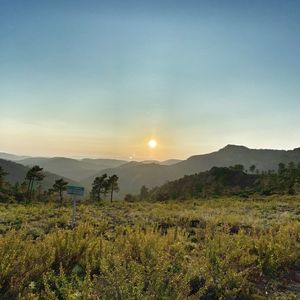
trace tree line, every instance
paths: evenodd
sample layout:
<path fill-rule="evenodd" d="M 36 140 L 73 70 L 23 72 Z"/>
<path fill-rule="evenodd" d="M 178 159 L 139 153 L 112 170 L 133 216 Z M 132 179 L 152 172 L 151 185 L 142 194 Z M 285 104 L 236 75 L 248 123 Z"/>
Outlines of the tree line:
<path fill-rule="evenodd" d="M 241 164 L 229 167 L 214 167 L 208 171 L 191 175 L 187 175 L 177 180 L 168 182 L 161 186 L 150 189 L 143 185 L 138 195 L 126 194 L 125 200 L 131 202 L 140 200 L 159 201 L 163 201 L 171 199 L 176 199 L 181 200 L 195 198 L 203 198 L 225 196 L 235 196 L 248 197 L 252 195 L 260 195 L 267 196 L 277 194 L 283 194 L 294 195 L 300 192 L 300 163 L 296 165 L 293 161 L 288 164 L 280 163 L 277 170 L 259 171 L 254 164 L 247 169 Z"/>
<path fill-rule="evenodd" d="M 138 195 L 127 194 L 123 200 L 130 202 L 140 200 L 161 201 L 171 199 L 180 199 L 201 198 L 236 195 L 246 197 L 255 194 L 263 195 L 284 194 L 294 195 L 300 191 L 300 164 L 290 163 L 288 164 L 280 163 L 277 170 L 259 171 L 254 164 L 248 170 L 241 164 L 230 167 L 213 167 L 211 170 L 192 175 L 187 175 L 177 180 L 169 182 L 161 186 L 149 189 L 145 186 L 142 187 Z M 5 202 L 14 201 L 27 203 L 33 200 L 38 201 L 55 201 L 55 196 L 57 201 L 63 205 L 64 199 L 64 194 L 69 183 L 63 178 L 55 180 L 52 187 L 47 190 L 43 190 L 41 183 L 44 179 L 45 175 L 42 168 L 38 166 L 33 166 L 27 173 L 23 182 L 12 185 L 5 181 L 5 177 L 9 174 L 0 166 L 0 201 Z M 119 179 L 117 175 L 110 175 L 104 174 L 95 178 L 92 184 L 90 195 L 90 200 L 95 201 L 99 203 L 108 197 L 112 203 L 114 194 L 119 191 L 118 181 Z"/>
<path fill-rule="evenodd" d="M 14 201 L 26 203 L 33 201 L 50 201 L 54 200 L 56 195 L 58 202 L 62 205 L 64 202 L 64 194 L 67 189 L 69 182 L 62 178 L 55 180 L 51 188 L 45 190 L 42 187 L 42 182 L 46 176 L 42 167 L 36 165 L 31 168 L 27 172 L 23 182 L 21 184 L 18 182 L 13 185 L 4 179 L 8 174 L 0 165 L 0 202 L 7 202 Z M 119 191 L 118 182 L 119 179 L 117 175 L 108 176 L 106 173 L 100 177 L 96 177 L 92 185 L 92 188 L 90 196 L 91 199 L 99 202 L 107 197 L 107 195 L 110 195 L 110 200 L 112 203 L 114 193 Z"/>

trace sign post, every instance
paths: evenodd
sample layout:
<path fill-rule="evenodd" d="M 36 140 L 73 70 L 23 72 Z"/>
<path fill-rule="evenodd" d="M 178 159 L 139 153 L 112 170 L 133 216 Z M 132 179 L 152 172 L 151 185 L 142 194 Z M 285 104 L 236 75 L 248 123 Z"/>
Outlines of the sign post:
<path fill-rule="evenodd" d="M 72 217 L 72 222 L 71 224 L 72 228 L 75 228 L 76 224 L 76 195 L 73 195 L 72 198 L 73 202 L 72 200 L 73 204 Z"/>
<path fill-rule="evenodd" d="M 72 222 L 71 224 L 72 228 L 75 228 L 76 224 L 76 199 L 77 201 L 76 196 L 83 196 L 84 194 L 84 189 L 83 187 L 73 186 L 67 186 L 67 194 L 72 195 L 73 208 L 72 213 Z"/>

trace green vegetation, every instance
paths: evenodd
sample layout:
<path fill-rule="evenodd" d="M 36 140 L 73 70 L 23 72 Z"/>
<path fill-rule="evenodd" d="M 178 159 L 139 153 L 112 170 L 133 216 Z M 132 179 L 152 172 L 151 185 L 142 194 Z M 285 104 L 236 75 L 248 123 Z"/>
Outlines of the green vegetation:
<path fill-rule="evenodd" d="M 201 201 L 194 201 L 158 203 L 142 202 L 135 203 L 117 202 L 98 205 L 83 203 L 78 207 L 78 226 L 75 230 L 70 229 L 71 207 L 40 203 L 23 205 L 19 204 L 0 204 L 0 256 L 0 299 L 295 299 L 299 293 L 300 243 L 300 222 L 299 197 L 276 196 L 267 198 L 255 199 L 226 198 Z"/>
<path fill-rule="evenodd" d="M 96 177 L 92 185 L 91 198 L 98 201 L 99 203 L 101 200 L 101 195 L 102 193 L 104 197 L 104 199 L 109 192 L 110 194 L 110 200 L 112 203 L 113 197 L 113 193 L 119 191 L 118 183 L 118 179 L 119 179 L 117 175 L 113 175 L 108 177 L 107 174 L 103 174 L 102 176 L 98 177 Z"/>
<path fill-rule="evenodd" d="M 34 182 L 43 180 L 45 176 L 42 172 L 43 168 L 40 167 L 36 165 L 37 166 L 34 166 L 27 172 L 26 177 L 25 179 L 28 180 L 27 199 L 30 200 L 32 199 L 33 190 L 34 186 Z"/>
<path fill-rule="evenodd" d="M 186 175 L 191 175 L 209 170 L 215 166 L 222 167 L 226 167 L 238 165 L 243 165 L 245 170 L 248 170 L 248 174 L 253 174 L 265 172 L 272 170 L 277 171 L 279 162 L 283 162 L 287 166 L 291 161 L 296 165 L 300 163 L 300 149 L 296 149 L 288 151 L 278 150 L 261 150 L 251 149 L 241 146 L 228 145 L 224 148 L 212 153 L 201 155 L 192 156 L 186 160 L 179 162 L 174 161 L 170 164 L 163 162 L 153 162 L 149 161 L 143 162 L 131 162 L 102 159 L 85 159 L 79 160 L 61 157 L 48 158 L 34 157 L 18 160 L 18 163 L 0 159 L 0 165 L 5 171 L 9 173 L 6 179 L 9 183 L 13 185 L 17 182 L 22 183 L 30 167 L 37 165 L 44 168 L 46 176 L 40 184 L 43 190 L 51 188 L 56 180 L 62 178 L 70 183 L 70 185 L 79 185 L 85 187 L 89 192 L 96 177 L 100 177 L 104 174 L 111 175 L 116 174 L 119 178 L 118 184 L 120 188 L 117 198 L 122 199 L 127 194 L 137 195 L 143 185 L 150 189 L 154 187 L 163 185 L 164 183 L 178 179 Z"/>
<path fill-rule="evenodd" d="M 93 199 L 98 201 L 99 203 L 101 200 L 101 194 L 105 195 L 103 196 L 105 197 L 108 191 L 108 185 L 107 174 L 103 174 L 102 176 L 98 177 L 96 177 L 92 185 L 92 188 L 91 195 Z"/>
<path fill-rule="evenodd" d="M 118 192 L 119 190 L 118 183 L 118 179 L 119 179 L 117 175 L 113 175 L 109 177 L 107 183 L 108 186 L 110 191 L 110 200 L 112 203 L 113 199 L 113 194 L 114 192 Z"/>
<path fill-rule="evenodd" d="M 35 166 L 27 172 L 26 181 L 12 185 L 5 181 L 7 174 L 4 169 L 0 169 L 0 282 L 0 299 L 225 299 L 298 299 L 300 288 L 300 222 L 299 197 L 300 167 L 290 162 L 288 166 L 280 164 L 277 172 L 258 172 L 253 165 L 248 172 L 241 164 L 228 168 L 213 168 L 209 171 L 189 176 L 150 190 L 143 185 L 139 196 L 126 195 L 125 200 L 112 203 L 113 193 L 118 190 L 118 175 L 97 177 L 94 182 L 91 197 L 78 206 L 78 221 L 76 229 L 71 226 L 71 205 L 63 195 L 67 182 L 62 179 L 56 180 L 52 188 L 44 192 L 37 183 L 45 178 L 42 168 Z M 106 194 L 110 194 L 110 202 L 104 200 Z"/>
<path fill-rule="evenodd" d="M 62 178 L 57 180 L 56 180 L 53 186 L 53 187 L 52 191 L 55 192 L 59 193 L 59 195 L 60 203 L 63 204 L 63 192 L 67 190 L 67 188 L 68 182 L 66 181 Z"/>
<path fill-rule="evenodd" d="M 47 177 L 47 173 L 43 173 L 43 168 L 37 165 L 35 165 L 27 171 L 26 175 L 21 184 L 21 186 L 18 181 L 14 186 L 5 180 L 5 178 L 8 174 L 0 165 L 0 202 L 11 202 L 28 203 L 33 201 L 46 202 L 56 202 L 54 195 L 59 194 L 59 202 L 62 206 L 64 199 L 63 194 L 67 189 L 68 182 L 62 178 L 56 179 L 52 187 L 47 190 L 43 190 L 42 185 L 35 186 L 37 182 L 41 182 Z M 99 201 L 101 200 L 101 194 L 104 194 L 104 199 L 109 192 L 110 195 L 110 200 L 112 203 L 114 192 L 119 192 L 118 181 L 119 179 L 117 175 L 108 176 L 105 174 L 100 177 L 96 177 L 92 186 L 91 199 Z"/>
<path fill-rule="evenodd" d="M 248 197 L 252 195 L 271 195 L 276 194 L 280 195 L 285 194 L 293 195 L 300 192 L 300 164 L 296 165 L 292 162 L 287 165 L 280 163 L 278 167 L 278 171 L 259 172 L 253 164 L 248 171 L 241 165 L 236 165 L 232 167 L 214 167 L 209 171 L 187 176 L 174 181 L 169 182 L 159 187 L 154 188 L 148 192 L 144 186 L 141 190 L 139 199 L 149 199 L 161 201 L 169 199 L 180 199 L 201 198 L 227 196 L 237 195 L 244 197 Z"/>

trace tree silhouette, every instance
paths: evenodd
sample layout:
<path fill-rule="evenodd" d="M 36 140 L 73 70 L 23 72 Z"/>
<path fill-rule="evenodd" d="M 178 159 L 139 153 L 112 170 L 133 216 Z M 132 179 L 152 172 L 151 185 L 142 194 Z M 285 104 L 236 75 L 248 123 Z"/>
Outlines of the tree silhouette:
<path fill-rule="evenodd" d="M 114 191 L 117 192 L 119 191 L 118 183 L 118 179 L 119 179 L 117 175 L 113 175 L 108 178 L 108 184 L 110 191 L 111 195 L 110 199 L 111 203 L 113 199 L 113 193 Z"/>
<path fill-rule="evenodd" d="M 245 168 L 242 164 L 237 164 L 231 167 L 230 168 L 234 170 L 236 170 L 242 172 L 246 169 Z"/>
<path fill-rule="evenodd" d="M 5 169 L 3 169 L 0 165 L 0 189 L 2 189 L 4 184 L 4 177 L 9 174 L 3 170 Z"/>
<path fill-rule="evenodd" d="M 279 175 L 283 175 L 284 174 L 286 169 L 286 165 L 283 163 L 279 163 L 278 168 L 278 173 Z"/>
<path fill-rule="evenodd" d="M 254 173 L 256 169 L 256 166 L 255 165 L 251 165 L 249 169 L 251 173 Z"/>
<path fill-rule="evenodd" d="M 59 194 L 61 206 L 63 203 L 63 190 L 64 192 L 67 188 L 68 182 L 66 181 L 62 178 L 57 180 L 56 180 L 53 186 L 53 191 L 58 192 Z"/>
<path fill-rule="evenodd" d="M 149 192 L 148 188 L 144 185 L 141 187 L 140 194 L 140 199 L 143 200 L 147 200 L 149 196 Z"/>
<path fill-rule="evenodd" d="M 7 174 L 1 166 L 0 169 L 0 199 L 1 203 L 4 199 L 5 202 L 8 198 L 8 193 L 9 195 L 7 188 L 10 188 L 6 186 L 9 184 L 4 181 L 4 178 L 8 173 Z"/>
<path fill-rule="evenodd" d="M 92 194 L 95 198 L 96 196 L 97 201 L 101 202 L 101 194 L 105 194 L 103 195 L 105 196 L 108 190 L 107 175 L 108 174 L 103 174 L 102 176 L 98 177 L 96 177 L 92 185 Z"/>
<path fill-rule="evenodd" d="M 288 194 L 293 195 L 295 194 L 295 186 L 297 178 L 297 168 L 295 163 L 294 162 L 290 162 L 288 165 L 287 171 L 288 175 L 287 174 L 288 180 Z"/>
<path fill-rule="evenodd" d="M 36 181 L 41 181 L 43 180 L 45 176 L 42 172 L 43 168 L 42 168 L 37 165 L 34 165 L 27 173 L 25 179 L 28 180 L 27 195 L 27 199 L 30 200 L 31 200 L 33 191 L 34 183 Z"/>

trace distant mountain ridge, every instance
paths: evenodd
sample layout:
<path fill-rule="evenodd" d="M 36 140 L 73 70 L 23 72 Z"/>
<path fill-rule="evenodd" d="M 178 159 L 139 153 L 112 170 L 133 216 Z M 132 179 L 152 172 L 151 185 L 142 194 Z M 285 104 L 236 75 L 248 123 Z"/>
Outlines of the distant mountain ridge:
<path fill-rule="evenodd" d="M 192 156 L 186 160 L 176 165 L 179 169 L 194 173 L 201 171 L 205 171 L 215 166 L 220 167 L 226 167 L 238 164 L 243 164 L 247 170 L 252 165 L 256 165 L 257 168 L 262 171 L 272 170 L 276 170 L 280 162 L 287 163 L 291 161 L 300 162 L 300 148 L 296 148 L 293 150 L 283 150 L 261 149 L 251 149 L 244 146 L 234 145 L 228 145 L 218 151 L 207 154 Z"/>
<path fill-rule="evenodd" d="M 104 159 L 86 159 L 78 160 L 70 158 L 60 157 L 55 157 L 51 158 L 28 158 L 17 161 L 26 166 L 32 167 L 34 165 L 38 165 L 42 167 L 46 170 L 53 173 L 70 178 L 76 181 L 79 181 L 96 173 L 106 168 L 113 168 L 121 165 L 127 162 L 122 160 Z"/>
<path fill-rule="evenodd" d="M 2 152 L 0 152 L 0 159 L 11 160 L 11 161 L 15 161 L 27 158 L 29 158 L 29 156 L 21 156 L 13 154 Z"/>
<path fill-rule="evenodd" d="M 45 170 L 63 177 L 70 178 L 89 189 L 95 177 L 106 173 L 110 175 L 115 174 L 119 176 L 120 197 L 127 193 L 138 193 L 143 184 L 150 188 L 161 185 L 169 181 L 178 179 L 186 175 L 190 175 L 209 170 L 213 167 L 227 167 L 239 164 L 243 164 L 247 170 L 254 164 L 259 171 L 276 170 L 280 162 L 287 163 L 291 162 L 300 163 L 300 148 L 296 148 L 292 150 L 251 149 L 244 146 L 232 145 L 228 145 L 217 151 L 206 154 L 192 156 L 185 160 L 168 160 L 163 162 L 155 161 L 146 161 L 142 162 L 108 159 L 76 159 L 56 157 L 52 158 L 27 158 L 17 161 L 25 165 L 31 166 L 37 164 L 44 168 Z"/>
<path fill-rule="evenodd" d="M 106 173 L 110 175 L 115 174 L 119 175 L 120 195 L 122 196 L 127 193 L 138 193 L 143 184 L 150 188 L 161 185 L 169 181 L 178 179 L 186 175 L 190 175 L 209 170 L 213 167 L 227 167 L 239 164 L 243 164 L 247 170 L 251 165 L 255 165 L 259 171 L 277 170 L 279 162 L 287 163 L 291 162 L 300 163 L 300 147 L 293 150 L 250 149 L 244 146 L 228 145 L 218 151 L 207 154 L 192 156 L 186 160 L 181 161 L 173 165 L 165 166 L 151 163 L 147 164 L 129 163 L 117 168 L 107 169 L 100 172 L 92 177 L 84 179 L 81 183 L 89 189 L 94 177 Z"/>
<path fill-rule="evenodd" d="M 60 176 L 70 178 L 75 181 L 81 181 L 102 171 L 102 170 L 114 168 L 127 164 L 151 164 L 153 163 L 165 165 L 170 165 L 178 162 L 181 160 L 175 160 L 175 159 L 164 161 L 146 161 L 138 162 L 115 159 L 96 159 L 88 158 L 78 159 L 63 157 L 36 157 L 20 156 L 8 153 L 0 152 L 0 158 L 7 160 L 14 161 L 23 165 L 27 167 L 31 167 L 35 165 L 39 165 L 49 172 L 60 175 Z"/>

